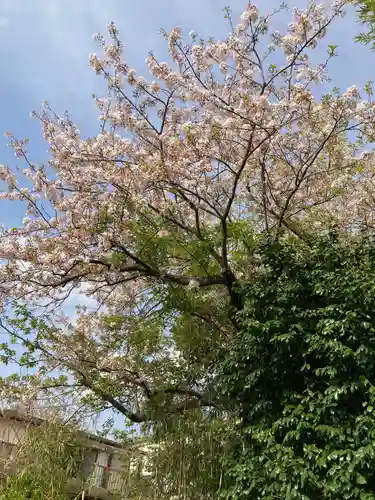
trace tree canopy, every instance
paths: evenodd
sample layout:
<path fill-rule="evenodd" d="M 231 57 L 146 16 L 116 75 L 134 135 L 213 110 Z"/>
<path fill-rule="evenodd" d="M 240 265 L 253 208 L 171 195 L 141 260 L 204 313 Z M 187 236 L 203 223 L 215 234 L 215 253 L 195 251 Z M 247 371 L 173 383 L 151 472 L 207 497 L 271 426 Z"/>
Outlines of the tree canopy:
<path fill-rule="evenodd" d="M 99 115 L 98 133 L 87 138 L 69 113 L 58 117 L 48 103 L 32 115 L 39 121 L 50 152 L 49 164 L 39 165 L 29 156 L 27 140 L 6 134 L 23 171 L 0 165 L 1 199 L 25 203 L 25 217 L 20 227 L 2 228 L 0 235 L 0 325 L 12 342 L 0 344 L 2 363 L 15 362 L 28 369 L 26 376 L 13 375 L 0 380 L 3 400 L 47 397 L 51 401 L 67 401 L 75 411 L 116 410 L 131 424 L 138 424 L 160 444 L 149 456 L 154 473 L 139 484 L 142 498 L 177 497 L 183 491 L 192 498 L 299 498 L 374 498 L 374 339 L 374 171 L 375 107 L 371 82 L 361 88 L 329 89 L 329 63 L 337 54 L 337 47 L 325 41 L 332 22 L 340 22 L 348 2 L 336 0 L 326 7 L 309 2 L 306 9 L 294 9 L 290 25 L 281 32 L 273 28 L 285 5 L 263 14 L 250 2 L 237 22 L 225 8 L 230 33 L 224 40 L 203 39 L 194 31 L 185 36 L 178 27 L 163 35 L 169 48 L 169 62 L 160 61 L 152 52 L 147 58 L 148 78 L 139 75 L 124 59 L 120 34 L 114 22 L 109 24 L 107 37 L 94 35 L 101 52 L 89 56 L 91 68 L 109 84 L 107 96 L 93 96 Z M 94 298 L 95 307 L 78 306 L 76 321 L 63 313 L 64 302 L 71 296 Z M 372 8 L 369 2 L 358 2 L 360 20 L 371 27 Z M 317 63 L 317 48 L 324 48 L 322 62 Z"/>
<path fill-rule="evenodd" d="M 223 361 L 221 377 L 222 387 L 241 417 L 242 424 L 237 436 L 237 443 L 227 458 L 227 472 L 229 479 L 228 498 L 340 499 L 345 498 L 375 499 L 375 435 L 374 412 L 375 390 L 375 306 L 375 242 L 373 237 L 348 242 L 332 234 L 316 240 L 311 248 L 286 242 L 265 242 L 258 250 L 264 266 L 243 288 L 246 300 L 239 319 L 242 329 Z"/>
<path fill-rule="evenodd" d="M 86 139 L 69 114 L 57 116 L 48 105 L 34 115 L 40 122 L 52 156 L 48 165 L 34 164 L 27 151 L 27 141 L 8 134 L 11 146 L 24 167 L 25 182 L 7 166 L 0 166 L 0 176 L 5 188 L 0 197 L 7 200 L 23 200 L 27 206 L 22 227 L 2 229 L 0 240 L 0 292 L 3 306 L 17 300 L 16 318 L 1 323 L 29 351 L 21 361 L 39 367 L 31 378 L 3 381 L 3 386 L 15 385 L 57 390 L 70 385 L 76 397 L 88 398 L 100 408 L 112 407 L 134 422 L 150 421 L 151 415 L 177 413 L 189 408 L 213 408 L 215 404 L 210 385 L 218 355 L 229 346 L 238 328 L 235 314 L 244 304 L 237 284 L 251 277 L 255 267 L 253 243 L 259 233 L 272 233 L 276 239 L 287 232 L 305 240 L 305 233 L 324 230 L 328 223 L 336 223 L 342 232 L 370 231 L 373 224 L 372 194 L 373 154 L 366 146 L 374 140 L 375 111 L 370 83 L 361 91 L 354 86 L 341 93 L 337 88 L 318 97 L 317 86 L 327 83 L 327 64 L 336 54 L 335 46 L 329 46 L 326 58 L 321 64 L 313 63 L 309 53 L 322 43 L 331 24 L 342 16 L 346 2 L 336 1 L 326 9 L 311 2 L 305 10 L 295 10 L 289 27 L 283 34 L 273 29 L 273 20 L 285 6 L 262 16 L 250 2 L 237 25 L 228 8 L 225 13 L 231 32 L 225 40 L 203 39 L 193 32 L 185 41 L 179 27 L 166 34 L 171 62 L 160 62 L 152 52 L 147 59 L 150 80 L 138 75 L 123 59 L 121 38 L 114 23 L 108 25 L 108 38 L 96 35 L 102 54 L 90 54 L 90 66 L 109 83 L 107 97 L 94 96 L 100 115 L 98 134 Z M 73 292 L 94 297 L 98 307 L 93 311 L 81 306 L 75 325 L 70 318 L 57 317 L 58 309 Z M 43 307 L 54 315 L 36 318 L 30 307 Z M 5 345 L 4 360 L 15 359 L 14 350 Z M 57 370 L 65 375 L 52 384 L 51 375 Z"/>

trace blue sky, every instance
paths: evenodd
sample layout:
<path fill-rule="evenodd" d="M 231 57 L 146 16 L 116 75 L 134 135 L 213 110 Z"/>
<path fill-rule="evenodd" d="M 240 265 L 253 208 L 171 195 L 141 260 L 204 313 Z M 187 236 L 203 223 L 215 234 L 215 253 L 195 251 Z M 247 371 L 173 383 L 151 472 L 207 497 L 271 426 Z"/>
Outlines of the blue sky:
<path fill-rule="evenodd" d="M 106 26 L 109 21 L 115 21 L 120 30 L 125 49 L 124 53 L 129 63 L 139 71 L 145 70 L 144 60 L 150 50 L 154 50 L 157 56 L 164 60 L 167 56 L 165 42 L 157 32 L 161 28 L 168 30 L 178 24 L 186 34 L 193 28 L 202 36 L 226 37 L 228 29 L 223 14 L 223 8 L 230 3 L 235 14 L 240 14 L 247 4 L 245 0 L 144 0 L 0 0 L 0 162 L 14 167 L 18 164 L 3 135 L 9 129 L 19 137 L 29 137 L 31 141 L 30 149 L 32 160 L 40 164 L 48 158 L 47 145 L 42 140 L 38 123 L 30 118 L 30 111 L 38 109 L 44 100 L 48 100 L 52 108 L 59 113 L 69 110 L 84 135 L 93 135 L 97 129 L 97 113 L 91 97 L 92 93 L 105 93 L 105 88 L 102 79 L 94 74 L 88 64 L 88 54 L 100 50 L 92 38 L 94 32 L 106 33 Z M 352 10 L 344 20 L 336 21 L 327 39 L 317 53 L 325 59 L 328 43 L 338 44 L 339 57 L 331 64 L 332 84 L 344 88 L 353 84 L 361 85 L 368 79 L 375 79 L 374 70 L 375 55 L 368 48 L 353 43 L 353 37 L 358 31 L 355 14 Z M 23 217 L 22 205 L 15 203 L 0 202 L 0 222 L 8 226 L 20 225 Z M 271 0 L 262 0 L 259 4 L 261 12 L 266 12 L 279 3 Z M 283 31 L 290 13 L 281 16 L 277 27 Z M 305 6 L 304 0 L 294 0 L 291 6 Z M 73 309 L 73 300 L 68 308 Z M 5 372 L 0 365 L 0 374 Z"/>

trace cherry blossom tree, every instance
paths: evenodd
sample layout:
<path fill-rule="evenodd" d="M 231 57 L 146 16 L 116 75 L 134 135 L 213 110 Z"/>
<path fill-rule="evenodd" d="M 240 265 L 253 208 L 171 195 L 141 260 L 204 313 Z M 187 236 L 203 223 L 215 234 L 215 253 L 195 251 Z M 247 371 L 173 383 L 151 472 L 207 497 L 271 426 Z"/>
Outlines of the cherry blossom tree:
<path fill-rule="evenodd" d="M 375 111 L 370 83 L 361 91 L 354 86 L 341 93 L 336 89 L 325 93 L 329 80 L 327 70 L 330 59 L 336 55 L 336 48 L 330 44 L 325 61 L 314 65 L 309 54 L 323 43 L 330 24 L 344 14 L 345 0 L 338 0 L 326 8 L 311 2 L 305 10 L 294 10 L 292 21 L 285 33 L 272 30 L 273 19 L 285 5 L 263 17 L 250 2 L 236 25 L 228 8 L 225 13 L 231 30 L 226 40 L 202 40 L 193 31 L 185 41 L 179 28 L 163 34 L 167 40 L 171 62 L 160 62 L 152 52 L 147 58 L 150 79 L 140 76 L 123 60 L 123 47 L 115 23 L 108 24 L 108 39 L 95 34 L 102 54 L 90 54 L 90 66 L 109 83 L 106 97 L 94 96 L 100 115 L 98 134 L 85 139 L 69 114 L 57 116 L 48 105 L 32 115 L 39 120 L 52 157 L 48 165 L 38 167 L 28 155 L 27 142 L 8 133 L 9 142 L 25 168 L 26 184 L 8 166 L 0 166 L 0 177 L 5 187 L 1 199 L 26 201 L 27 208 L 22 227 L 2 230 L 0 240 L 0 292 L 3 306 L 14 300 L 54 312 L 54 321 L 33 316 L 18 304 L 16 318 L 2 325 L 28 349 L 24 361 L 40 368 L 32 377 L 33 389 L 70 387 L 76 395 L 104 407 L 114 408 L 134 422 L 148 421 L 155 414 L 180 412 L 186 409 L 219 406 L 211 385 L 217 359 L 222 356 L 237 330 L 235 313 L 243 304 L 235 283 L 251 276 L 253 267 L 259 265 L 254 247 L 257 235 L 267 233 L 276 239 L 286 234 L 308 241 L 308 235 L 335 223 L 342 231 L 371 230 L 374 223 L 373 196 L 373 154 L 369 148 L 375 137 Z M 98 305 L 94 311 L 81 306 L 75 325 L 67 318 L 56 319 L 58 310 L 72 293 L 94 297 Z M 70 375 L 63 380 L 50 377 L 57 369 Z M 18 379 L 12 385 L 22 387 L 25 381 Z"/>

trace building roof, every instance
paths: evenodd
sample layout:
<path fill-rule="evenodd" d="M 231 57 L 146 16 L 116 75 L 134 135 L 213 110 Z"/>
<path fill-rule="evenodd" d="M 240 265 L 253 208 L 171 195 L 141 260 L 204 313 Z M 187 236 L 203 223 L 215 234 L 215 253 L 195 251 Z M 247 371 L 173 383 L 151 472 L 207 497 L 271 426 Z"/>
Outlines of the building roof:
<path fill-rule="evenodd" d="M 7 409 L 5 410 L 0 410 L 0 417 L 6 418 L 8 419 L 17 421 L 36 426 L 40 426 L 48 421 L 44 419 L 39 417 L 38 417 L 22 413 L 16 410 Z M 81 433 L 91 441 L 95 441 L 101 444 L 119 449 L 124 449 L 125 447 L 121 443 L 105 438 L 96 435 L 85 431 L 78 431 Z"/>

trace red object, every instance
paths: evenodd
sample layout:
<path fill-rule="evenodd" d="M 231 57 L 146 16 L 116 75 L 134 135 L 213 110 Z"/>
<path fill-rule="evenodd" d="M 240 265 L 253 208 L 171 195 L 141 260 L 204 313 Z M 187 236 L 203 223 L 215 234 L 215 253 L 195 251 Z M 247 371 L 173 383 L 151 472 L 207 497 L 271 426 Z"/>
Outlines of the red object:
<path fill-rule="evenodd" d="M 107 462 L 106 467 L 106 472 L 110 471 L 109 470 L 109 466 Z"/>

